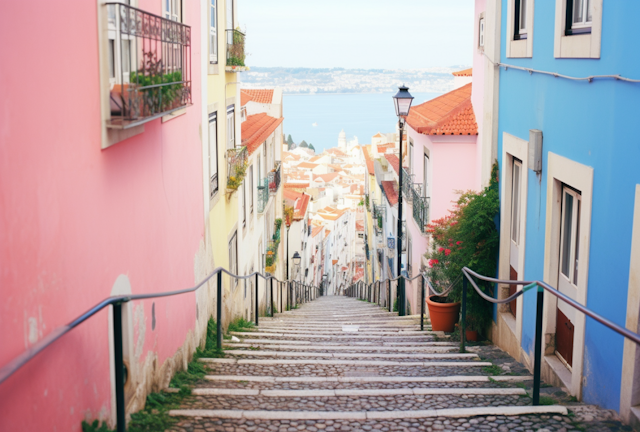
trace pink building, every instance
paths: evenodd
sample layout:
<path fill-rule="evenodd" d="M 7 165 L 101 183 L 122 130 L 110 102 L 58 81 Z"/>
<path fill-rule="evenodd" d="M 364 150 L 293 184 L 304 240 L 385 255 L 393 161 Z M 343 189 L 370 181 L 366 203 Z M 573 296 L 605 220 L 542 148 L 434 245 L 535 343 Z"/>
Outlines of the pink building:
<path fill-rule="evenodd" d="M 410 190 L 409 208 L 406 217 L 409 236 L 407 247 L 407 257 L 413 277 L 424 266 L 423 255 L 428 249 L 428 239 L 425 228 L 430 221 L 446 216 L 458 197 L 457 191 L 479 188 L 477 149 L 478 128 L 471 100 L 473 84 L 469 83 L 437 98 L 412 108 L 407 120 L 407 126 L 409 138 L 408 171 L 412 184 L 411 188 L 406 187 L 405 191 Z M 407 286 L 407 299 L 412 306 L 420 304 L 419 282 Z"/>
<path fill-rule="evenodd" d="M 161 292 L 190 287 L 210 270 L 204 227 L 201 126 L 200 53 L 200 9 L 197 3 L 182 1 L 132 0 L 109 6 L 102 1 L 62 0 L 54 2 L 7 1 L 0 16 L 0 36 L 3 40 L 0 97 L 3 107 L 0 117 L 0 324 L 0 368 L 73 319 L 110 295 Z M 115 420 L 112 318 L 110 306 L 72 330 L 0 384 L 0 431 L 79 431 L 83 419 Z M 186 364 L 187 358 L 201 340 L 211 301 L 202 293 L 128 303 L 123 307 L 124 355 L 127 368 L 126 400 L 129 411 L 140 409 L 148 392 L 165 387 L 172 372 Z"/>

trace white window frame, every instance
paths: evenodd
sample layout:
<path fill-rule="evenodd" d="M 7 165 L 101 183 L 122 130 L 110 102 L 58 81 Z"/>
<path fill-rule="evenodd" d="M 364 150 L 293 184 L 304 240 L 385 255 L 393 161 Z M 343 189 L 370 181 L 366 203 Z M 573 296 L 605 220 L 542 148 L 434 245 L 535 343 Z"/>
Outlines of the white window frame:
<path fill-rule="evenodd" d="M 182 23 L 183 15 L 183 9 L 182 0 L 162 0 L 163 8 L 163 17 L 170 20 Z"/>
<path fill-rule="evenodd" d="M 481 16 L 479 20 L 479 24 L 478 43 L 479 48 L 483 49 L 485 44 L 485 20 L 484 16 Z"/>
<path fill-rule="evenodd" d="M 233 149 L 236 147 L 235 138 L 235 106 L 231 105 L 227 107 L 226 129 L 227 135 L 227 149 Z"/>
<path fill-rule="evenodd" d="M 249 183 L 248 187 L 249 199 L 249 209 L 250 209 L 249 213 L 253 215 L 254 207 L 254 198 L 253 194 L 254 188 L 254 176 L 253 165 L 250 165 L 248 169 L 249 171 Z"/>
<path fill-rule="evenodd" d="M 572 17 L 572 28 L 590 28 L 592 24 L 593 16 L 593 0 L 573 0 L 571 15 Z M 576 5 L 581 1 L 582 3 L 582 7 L 583 20 L 579 22 L 574 21 Z M 589 19 L 589 13 L 591 13 L 591 19 Z M 591 11 L 587 10 L 591 8 Z"/>
<path fill-rule="evenodd" d="M 238 233 L 236 229 L 233 234 L 229 242 L 229 271 L 233 274 L 238 274 Z M 237 286 L 238 279 L 234 277 L 230 277 L 233 286 Z"/>
<path fill-rule="evenodd" d="M 515 39 L 515 34 L 515 18 L 516 1 L 519 2 L 523 0 L 509 0 L 507 10 L 506 54 L 507 58 L 529 58 L 533 56 L 534 21 L 535 0 L 526 0 L 525 20 L 526 20 L 524 31 L 518 30 L 518 34 L 525 35 L 526 33 L 526 38 Z"/>
<path fill-rule="evenodd" d="M 219 173 L 218 156 L 217 133 L 217 112 L 209 113 L 209 145 L 208 151 L 209 173 L 210 182 L 209 183 L 210 199 L 213 199 L 219 190 L 219 186 L 220 178 Z M 217 178 L 217 187 L 215 190 L 212 186 L 214 182 L 214 174 Z"/>
<path fill-rule="evenodd" d="M 518 21 L 519 27 L 517 30 L 519 35 L 523 36 L 523 40 L 527 35 L 527 24 L 526 19 L 528 15 L 527 7 L 527 0 L 516 0 L 519 4 L 519 13 Z M 524 15 L 524 21 L 523 18 L 523 13 Z M 515 14 L 514 17 L 515 20 Z"/>
<path fill-rule="evenodd" d="M 591 0 L 592 18 L 591 23 L 581 28 L 591 27 L 590 33 L 567 34 L 566 22 L 567 18 L 567 0 L 556 0 L 555 21 L 554 54 L 554 58 L 588 58 L 595 59 L 600 58 L 601 54 L 602 19 L 603 9 L 603 0 Z M 573 25 L 572 28 L 580 28 L 582 27 Z"/>
<path fill-rule="evenodd" d="M 520 231 L 521 191 L 520 184 L 522 177 L 522 162 L 515 158 L 513 158 L 512 171 L 512 184 L 511 207 L 511 241 L 518 245 L 520 244 Z"/>
<path fill-rule="evenodd" d="M 210 63 L 214 64 L 218 63 L 218 46 L 217 23 L 217 0 L 209 0 L 209 59 Z"/>

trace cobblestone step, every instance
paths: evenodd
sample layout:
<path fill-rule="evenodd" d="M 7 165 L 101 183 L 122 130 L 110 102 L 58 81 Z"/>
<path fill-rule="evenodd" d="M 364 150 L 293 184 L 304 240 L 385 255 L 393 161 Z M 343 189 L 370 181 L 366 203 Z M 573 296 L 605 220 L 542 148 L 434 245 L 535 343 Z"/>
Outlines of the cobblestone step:
<path fill-rule="evenodd" d="M 285 351 L 240 350 L 226 350 L 225 355 L 242 356 L 285 358 L 294 357 L 340 358 L 370 358 L 411 359 L 478 359 L 477 354 L 469 353 L 404 353 L 400 354 L 392 353 L 347 353 L 341 352 L 337 353 L 333 352 Z"/>
<path fill-rule="evenodd" d="M 210 371 L 178 409 L 170 411 L 170 415 L 182 417 L 174 431 L 259 430 L 374 430 L 422 430 L 447 429 L 454 424 L 456 430 L 507 430 L 505 424 L 524 431 L 537 424 L 560 432 L 565 425 L 566 406 L 533 406 L 526 390 L 532 378 L 521 367 L 513 370 L 521 375 L 485 375 L 482 368 L 494 366 L 492 362 L 480 361 L 479 348 L 469 348 L 474 352 L 458 353 L 458 342 L 448 340 L 425 323 L 425 331 L 420 331 L 420 316 L 401 317 L 375 305 L 343 297 L 322 297 L 298 309 L 279 314 L 272 318 L 261 318 L 259 326 L 247 332 L 232 332 L 241 342 L 225 342 L 225 359 L 200 359 Z"/>
<path fill-rule="evenodd" d="M 361 352 L 365 351 L 388 352 L 425 352 L 430 353 L 449 352 L 460 349 L 458 344 L 453 343 L 449 346 L 365 346 L 317 344 L 315 345 L 302 345 L 288 344 L 280 345 L 276 344 L 248 343 L 229 342 L 222 344 L 226 347 L 239 348 L 250 348 L 263 347 L 267 349 L 279 351 L 292 350 L 290 351 L 298 350 L 328 352 L 337 351 Z"/>

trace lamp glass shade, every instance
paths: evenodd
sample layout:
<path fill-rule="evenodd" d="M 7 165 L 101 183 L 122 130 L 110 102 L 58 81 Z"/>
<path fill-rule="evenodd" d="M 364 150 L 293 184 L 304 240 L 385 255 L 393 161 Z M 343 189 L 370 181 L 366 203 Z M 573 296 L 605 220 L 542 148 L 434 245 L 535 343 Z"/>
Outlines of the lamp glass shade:
<path fill-rule="evenodd" d="M 399 89 L 398 93 L 393 97 L 397 116 L 408 116 L 413 99 L 414 99 L 409 92 L 407 87 L 403 85 Z"/>
<path fill-rule="evenodd" d="M 298 252 L 295 252 L 292 258 L 294 265 L 300 265 L 301 257 Z"/>

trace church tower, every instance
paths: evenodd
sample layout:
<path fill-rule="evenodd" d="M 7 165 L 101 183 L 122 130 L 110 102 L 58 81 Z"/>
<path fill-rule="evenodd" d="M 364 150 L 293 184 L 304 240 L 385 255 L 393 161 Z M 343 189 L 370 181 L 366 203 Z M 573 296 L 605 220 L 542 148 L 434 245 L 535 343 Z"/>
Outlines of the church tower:
<path fill-rule="evenodd" d="M 339 148 L 344 151 L 346 151 L 347 143 L 346 137 L 346 133 L 342 130 L 339 135 L 338 144 Z"/>

